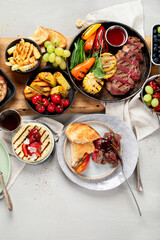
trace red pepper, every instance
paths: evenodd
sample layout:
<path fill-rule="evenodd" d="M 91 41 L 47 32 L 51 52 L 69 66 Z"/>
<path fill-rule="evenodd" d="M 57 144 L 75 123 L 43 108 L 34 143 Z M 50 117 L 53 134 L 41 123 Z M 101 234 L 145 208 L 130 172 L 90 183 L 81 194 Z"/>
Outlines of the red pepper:
<path fill-rule="evenodd" d="M 93 47 L 93 52 L 99 51 L 98 52 L 99 54 L 102 48 L 102 53 L 105 52 L 109 51 L 108 50 L 108 45 L 105 38 L 105 30 L 103 26 L 101 26 L 98 30 L 96 35 Z"/>
<path fill-rule="evenodd" d="M 76 172 L 80 172 L 84 171 L 87 167 L 89 163 L 90 157 L 88 153 L 86 153 L 84 154 L 82 159 L 78 165 L 75 169 Z"/>
<path fill-rule="evenodd" d="M 28 157 L 27 148 L 25 144 L 22 144 L 22 150 L 24 154 L 25 157 Z"/>

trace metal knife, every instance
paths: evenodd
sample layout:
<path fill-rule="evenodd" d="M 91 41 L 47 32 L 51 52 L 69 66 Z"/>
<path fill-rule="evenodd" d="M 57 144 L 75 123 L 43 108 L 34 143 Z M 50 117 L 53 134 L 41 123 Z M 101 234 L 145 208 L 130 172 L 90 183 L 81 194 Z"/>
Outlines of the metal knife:
<path fill-rule="evenodd" d="M 0 172 L 0 181 L 3 191 L 5 199 L 6 204 L 10 212 L 11 210 L 12 212 L 13 208 L 12 202 L 8 193 L 4 180 L 2 172 Z"/>

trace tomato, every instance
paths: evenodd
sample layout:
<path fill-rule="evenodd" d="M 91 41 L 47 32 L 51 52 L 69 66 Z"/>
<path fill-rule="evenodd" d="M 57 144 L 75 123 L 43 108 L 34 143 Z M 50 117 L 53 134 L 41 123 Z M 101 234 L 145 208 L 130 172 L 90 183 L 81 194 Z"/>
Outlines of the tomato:
<path fill-rule="evenodd" d="M 32 103 L 35 105 L 42 102 L 42 97 L 40 95 L 36 95 L 32 97 Z"/>
<path fill-rule="evenodd" d="M 155 92 L 154 94 L 153 92 L 152 98 L 155 98 L 160 99 L 160 92 Z"/>
<path fill-rule="evenodd" d="M 49 103 L 49 100 L 47 98 L 43 98 L 42 100 L 44 108 L 45 107 L 47 107 Z"/>
<path fill-rule="evenodd" d="M 55 110 L 56 105 L 52 102 L 49 102 L 49 105 L 47 107 L 48 112 L 52 112 L 52 114 Z"/>
<path fill-rule="evenodd" d="M 81 172 L 85 170 L 88 166 L 90 158 L 89 154 L 87 153 L 84 154 L 82 159 L 78 165 L 75 169 L 76 172 Z"/>
<path fill-rule="evenodd" d="M 55 109 L 55 110 L 57 113 L 61 113 L 65 110 L 64 109 L 61 105 L 57 105 Z"/>
<path fill-rule="evenodd" d="M 158 112 L 160 111 L 160 102 L 158 106 L 153 109 Z"/>
<path fill-rule="evenodd" d="M 69 99 L 61 99 L 60 105 L 65 108 L 67 108 L 69 105 L 70 104 Z"/>
<path fill-rule="evenodd" d="M 156 82 L 154 81 L 150 81 L 149 84 L 153 89 L 154 90 L 158 89 L 157 88 Z"/>
<path fill-rule="evenodd" d="M 61 100 L 61 97 L 60 96 L 56 94 L 52 94 L 51 97 L 52 102 L 56 104 L 59 104 Z"/>
<path fill-rule="evenodd" d="M 35 108 L 36 108 L 36 109 L 39 113 L 43 113 L 45 111 L 45 107 L 41 104 L 37 104 Z"/>

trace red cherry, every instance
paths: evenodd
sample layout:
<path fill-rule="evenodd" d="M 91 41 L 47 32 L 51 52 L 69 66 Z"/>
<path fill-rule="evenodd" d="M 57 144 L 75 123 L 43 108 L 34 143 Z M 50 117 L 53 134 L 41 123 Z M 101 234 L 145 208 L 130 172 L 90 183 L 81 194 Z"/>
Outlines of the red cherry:
<path fill-rule="evenodd" d="M 57 105 L 55 109 L 55 110 L 57 113 L 61 113 L 65 110 L 64 109 L 61 105 Z"/>
<path fill-rule="evenodd" d="M 154 81 L 150 81 L 149 83 L 149 87 L 150 85 L 153 89 L 154 90 L 158 89 L 157 88 L 156 82 Z"/>
<path fill-rule="evenodd" d="M 48 112 L 52 112 L 52 114 L 55 110 L 56 105 L 52 102 L 49 102 L 49 105 L 47 107 Z"/>
<path fill-rule="evenodd" d="M 70 102 L 69 103 L 69 99 L 61 99 L 60 105 L 65 108 L 67 108 L 68 107 Z"/>
<path fill-rule="evenodd" d="M 37 104 L 35 108 L 36 108 L 36 109 L 39 113 L 43 113 L 45 111 L 45 107 L 41 104 Z"/>
<path fill-rule="evenodd" d="M 44 108 L 45 107 L 47 107 L 49 103 L 49 100 L 47 98 L 43 98 L 42 100 Z"/>
<path fill-rule="evenodd" d="M 156 92 L 152 94 L 152 98 L 155 98 L 160 99 L 160 92 Z"/>
<path fill-rule="evenodd" d="M 40 95 L 36 95 L 32 97 L 32 103 L 35 105 L 42 102 L 42 97 Z"/>
<path fill-rule="evenodd" d="M 52 94 L 51 97 L 52 102 L 56 104 L 59 104 L 61 100 L 61 97 L 60 96 L 56 94 Z"/>
<path fill-rule="evenodd" d="M 155 111 L 159 112 L 160 110 L 160 102 L 158 106 L 154 108 L 155 110 Z"/>

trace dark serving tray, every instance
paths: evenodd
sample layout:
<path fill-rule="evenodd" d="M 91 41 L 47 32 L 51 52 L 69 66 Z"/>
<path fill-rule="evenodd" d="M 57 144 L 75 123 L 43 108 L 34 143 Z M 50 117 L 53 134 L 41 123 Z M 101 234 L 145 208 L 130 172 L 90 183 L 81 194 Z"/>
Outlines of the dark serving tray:
<path fill-rule="evenodd" d="M 108 22 L 104 21 L 106 22 L 98 22 L 96 23 L 100 23 L 104 26 L 105 30 L 110 27 L 114 25 L 119 25 L 125 28 L 128 34 L 128 36 L 134 36 L 140 38 L 142 43 L 145 45 L 142 49 L 143 62 L 140 63 L 140 80 L 136 83 L 134 88 L 132 89 L 126 94 L 122 96 L 117 96 L 110 94 L 104 86 L 100 92 L 94 95 L 85 92 L 82 85 L 82 81 L 77 81 L 71 74 L 69 69 L 71 60 L 71 57 L 70 58 L 67 62 L 67 70 L 72 81 L 77 90 L 78 90 L 85 95 L 95 100 L 98 100 L 104 102 L 117 102 L 126 100 L 132 97 L 140 91 L 146 79 L 149 77 L 151 69 L 150 52 L 147 44 L 144 39 L 137 31 L 130 27 L 124 24 L 122 24 L 118 22 Z M 71 56 L 73 52 L 74 48 L 74 42 L 75 42 L 80 38 L 82 34 L 88 27 L 88 25 L 86 28 L 82 30 L 79 34 L 77 34 L 71 43 L 69 49 L 71 52 Z M 117 53 L 119 49 L 122 49 L 122 47 L 113 47 L 109 45 L 108 46 L 108 52 L 115 54 Z"/>
<path fill-rule="evenodd" d="M 16 91 L 16 88 L 12 81 L 10 80 L 8 76 L 4 73 L 2 69 L 0 69 L 0 75 L 3 77 L 7 84 L 7 93 L 5 97 L 1 103 L 0 101 L 0 109 L 4 107 L 14 96 Z"/>

